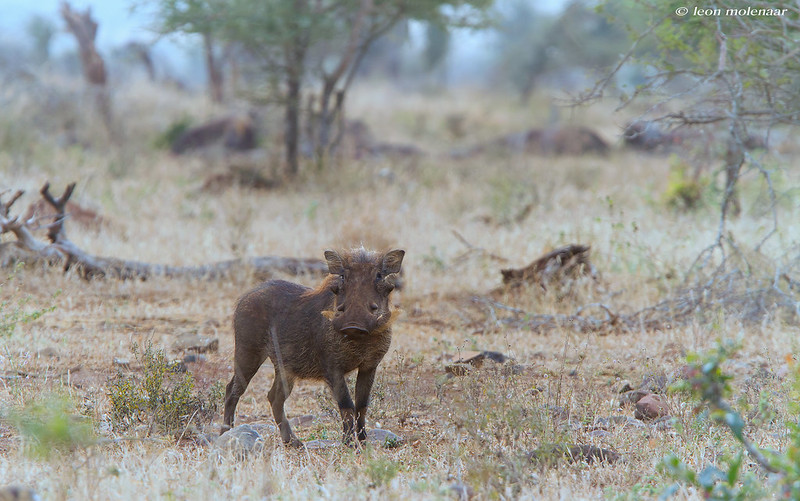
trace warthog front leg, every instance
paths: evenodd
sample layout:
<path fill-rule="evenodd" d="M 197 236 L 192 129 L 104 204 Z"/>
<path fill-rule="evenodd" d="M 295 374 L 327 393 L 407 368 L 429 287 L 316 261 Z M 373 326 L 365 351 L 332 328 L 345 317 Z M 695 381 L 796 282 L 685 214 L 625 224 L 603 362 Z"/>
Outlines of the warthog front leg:
<path fill-rule="evenodd" d="M 356 397 L 355 407 L 356 409 L 356 430 L 357 436 L 360 441 L 365 441 L 367 437 L 365 426 L 365 420 L 369 403 L 371 391 L 373 385 L 376 372 L 376 367 L 366 369 L 359 369 L 355 387 Z"/>
<path fill-rule="evenodd" d="M 338 405 L 343 424 L 343 443 L 350 444 L 353 442 L 356 420 L 355 406 L 349 392 L 343 373 L 338 373 L 328 378 L 328 382 L 334 397 Z"/>

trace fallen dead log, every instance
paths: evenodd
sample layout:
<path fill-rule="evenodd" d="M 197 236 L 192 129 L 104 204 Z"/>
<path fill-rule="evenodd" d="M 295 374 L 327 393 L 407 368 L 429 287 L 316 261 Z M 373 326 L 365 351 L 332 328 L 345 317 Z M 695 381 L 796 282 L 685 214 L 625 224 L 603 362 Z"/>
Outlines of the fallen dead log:
<path fill-rule="evenodd" d="M 10 209 L 23 193 L 20 189 L 13 194 L 7 202 L 3 202 L 0 193 L 0 234 L 11 233 L 16 237 L 16 241 L 0 244 L 0 251 L 8 245 L 18 251 L 22 251 L 22 260 L 27 253 L 33 259 L 52 265 L 62 264 L 65 270 L 74 269 L 83 277 L 87 279 L 106 276 L 121 279 L 147 279 L 151 277 L 218 279 L 238 270 L 248 270 L 257 275 L 270 275 L 276 273 L 285 273 L 295 275 L 307 273 L 328 273 L 325 261 L 314 259 L 268 256 L 229 260 L 197 266 L 176 266 L 97 256 L 84 251 L 67 238 L 64 226 L 67 219 L 66 207 L 75 187 L 75 183 L 69 184 L 61 196 L 55 199 L 49 191 L 49 182 L 40 191 L 43 198 L 55 211 L 55 220 L 47 226 L 49 243 L 41 241 L 33 235 L 34 219 L 22 220 L 18 217 L 11 217 Z"/>
<path fill-rule="evenodd" d="M 524 284 L 533 285 L 539 285 L 546 290 L 549 284 L 560 282 L 566 278 L 573 278 L 580 275 L 588 275 L 596 278 L 596 270 L 590 261 L 589 256 L 591 247 L 586 245 L 571 244 L 556 249 L 541 256 L 525 267 L 516 269 L 501 269 L 504 287 L 516 287 Z"/>

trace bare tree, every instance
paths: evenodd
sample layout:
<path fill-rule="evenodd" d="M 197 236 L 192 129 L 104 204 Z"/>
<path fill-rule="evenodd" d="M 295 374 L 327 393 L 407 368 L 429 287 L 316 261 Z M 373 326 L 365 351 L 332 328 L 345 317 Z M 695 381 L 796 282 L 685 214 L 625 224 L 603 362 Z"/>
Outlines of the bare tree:
<path fill-rule="evenodd" d="M 725 182 L 720 203 L 720 218 L 715 242 L 701 255 L 696 264 L 708 264 L 715 251 L 721 252 L 723 266 L 729 249 L 736 249 L 727 233 L 727 220 L 740 210 L 741 203 L 737 189 L 744 167 L 759 173 L 767 185 L 772 209 L 772 227 L 755 246 L 756 252 L 778 228 L 778 217 L 772 173 L 750 149 L 755 130 L 763 134 L 760 144 L 768 145 L 774 127 L 800 125 L 800 50 L 797 45 L 796 34 L 800 25 L 798 4 L 786 1 L 757 1 L 725 0 L 718 2 L 703 15 L 697 15 L 679 1 L 652 3 L 647 0 L 637 0 L 634 4 L 644 10 L 630 15 L 645 22 L 632 45 L 606 77 L 576 100 L 580 103 L 590 102 L 605 96 L 620 69 L 627 65 L 641 63 L 652 68 L 643 84 L 636 87 L 631 94 L 622 94 L 618 110 L 633 102 L 648 99 L 651 104 L 646 114 L 649 119 L 665 123 L 670 127 L 714 127 L 725 132 L 725 153 L 722 159 Z"/>
<path fill-rule="evenodd" d="M 85 11 L 81 12 L 73 9 L 67 1 L 61 1 L 61 15 L 67 25 L 68 29 L 73 35 L 78 43 L 80 56 L 85 78 L 91 91 L 94 95 L 96 104 L 104 124 L 113 141 L 117 139 L 114 130 L 113 115 L 107 83 L 107 73 L 105 63 L 95 46 L 95 39 L 97 34 L 98 24 L 92 17 L 91 8 L 87 7 Z"/>

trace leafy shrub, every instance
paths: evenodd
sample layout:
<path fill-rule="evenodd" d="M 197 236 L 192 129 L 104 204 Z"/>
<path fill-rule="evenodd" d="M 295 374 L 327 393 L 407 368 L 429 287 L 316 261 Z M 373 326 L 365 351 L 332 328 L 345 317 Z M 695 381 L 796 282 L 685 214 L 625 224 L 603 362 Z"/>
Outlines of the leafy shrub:
<path fill-rule="evenodd" d="M 680 210 L 689 211 L 695 210 L 701 207 L 703 202 L 703 198 L 709 185 L 707 179 L 691 176 L 687 173 L 688 167 L 685 163 L 681 162 L 673 163 L 668 179 L 668 185 L 664 195 L 665 202 L 669 207 Z"/>
<path fill-rule="evenodd" d="M 221 401 L 222 389 L 220 383 L 213 385 L 205 396 L 195 391 L 192 375 L 185 368 L 181 362 L 170 362 L 163 350 L 155 350 L 149 342 L 143 353 L 139 353 L 139 346 L 134 343 L 133 352 L 137 360 L 142 366 L 141 374 L 127 375 L 119 372 L 111 382 L 108 395 L 112 406 L 112 425 L 115 430 L 125 430 L 137 423 L 144 423 L 149 426 L 148 433 L 178 434 L 184 432 L 192 420 L 208 419 L 217 412 L 217 402 Z"/>
<path fill-rule="evenodd" d="M 192 122 L 190 118 L 186 117 L 182 117 L 171 124 L 165 131 L 158 135 L 154 141 L 155 148 L 160 149 L 169 149 L 176 139 L 182 135 L 185 131 L 191 127 Z"/>
<path fill-rule="evenodd" d="M 29 453 L 37 457 L 47 458 L 56 453 L 66 453 L 85 448 L 95 443 L 96 439 L 93 429 L 93 424 L 89 418 L 74 413 L 75 405 L 68 398 L 57 396 L 49 396 L 28 403 L 20 409 L 15 409 L 10 412 L 9 420 L 19 432 Z"/>
<path fill-rule="evenodd" d="M 800 499 L 800 415 L 800 368 L 794 363 L 792 369 L 791 388 L 788 397 L 790 416 L 786 423 L 789 445 L 785 451 L 773 451 L 761 448 L 748 439 L 744 433 L 746 424 L 740 413 L 727 402 L 731 392 L 730 381 L 732 377 L 721 370 L 721 365 L 739 349 L 738 343 L 729 342 L 719 342 L 715 349 L 705 354 L 693 354 L 687 357 L 689 365 L 688 378 L 676 384 L 674 390 L 689 392 L 709 407 L 711 417 L 730 431 L 739 447 L 735 454 L 722 456 L 721 466 L 711 465 L 698 472 L 686 463 L 677 454 L 670 454 L 662 460 L 659 469 L 677 481 L 666 489 L 660 499 L 667 499 L 679 490 L 681 484 L 690 485 L 700 491 L 704 499 L 721 500 L 746 500 L 770 497 L 776 493 L 786 499 Z M 755 461 L 762 470 L 771 473 L 771 482 L 766 483 L 752 471 L 743 471 L 743 458 L 746 453 L 750 461 Z"/>

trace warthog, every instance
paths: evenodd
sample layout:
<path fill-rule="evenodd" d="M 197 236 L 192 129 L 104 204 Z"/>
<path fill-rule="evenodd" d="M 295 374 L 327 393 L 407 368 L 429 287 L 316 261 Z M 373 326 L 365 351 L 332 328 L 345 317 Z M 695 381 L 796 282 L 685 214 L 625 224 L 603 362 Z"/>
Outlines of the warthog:
<path fill-rule="evenodd" d="M 297 379 L 323 380 L 328 384 L 338 405 L 343 423 L 343 441 L 351 444 L 355 434 L 360 441 L 366 440 L 365 419 L 371 390 L 377 367 L 389 349 L 391 338 L 391 325 L 396 313 L 390 310 L 389 296 L 397 281 L 404 255 L 404 250 L 393 250 L 383 254 L 362 249 L 341 253 L 329 250 L 325 251 L 329 274 L 322 284 L 313 289 L 284 281 L 268 281 L 242 296 L 238 302 L 234 316 L 235 349 L 234 374 L 226 389 L 223 431 L 233 426 L 235 410 L 239 399 L 264 361 L 269 357 L 275 368 L 275 377 L 268 395 L 274 417 L 284 442 L 292 446 L 301 446 L 302 442 L 294 434 L 284 412 L 284 404 Z M 345 375 L 357 369 L 355 405 L 346 384 Z"/>

